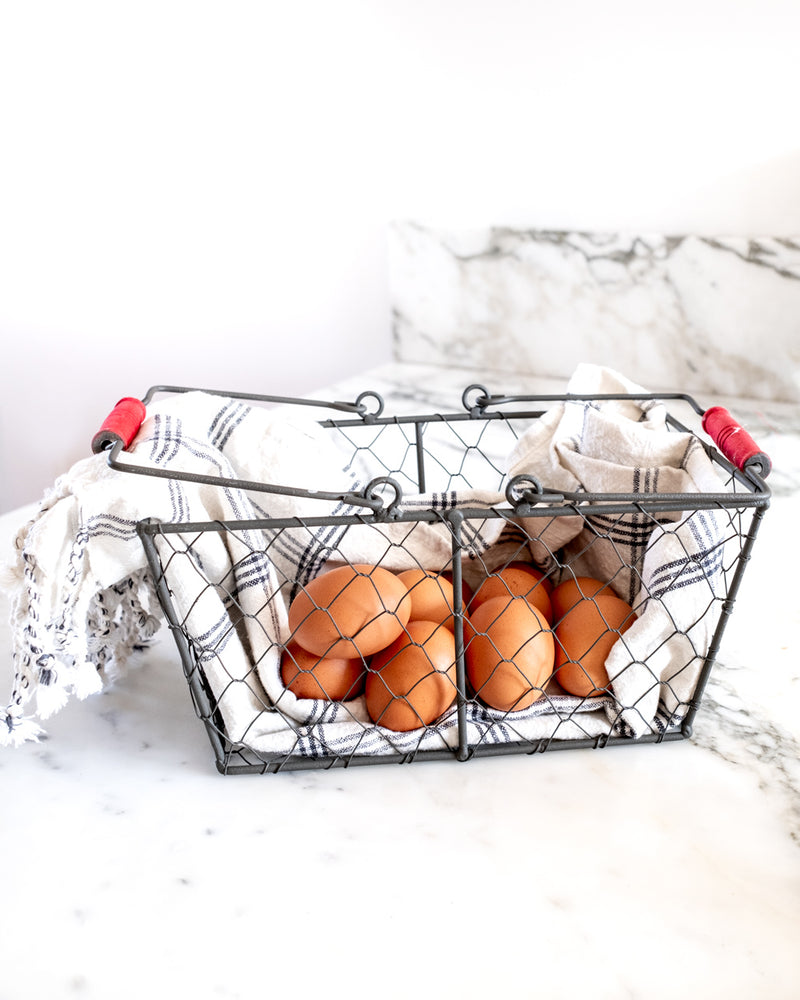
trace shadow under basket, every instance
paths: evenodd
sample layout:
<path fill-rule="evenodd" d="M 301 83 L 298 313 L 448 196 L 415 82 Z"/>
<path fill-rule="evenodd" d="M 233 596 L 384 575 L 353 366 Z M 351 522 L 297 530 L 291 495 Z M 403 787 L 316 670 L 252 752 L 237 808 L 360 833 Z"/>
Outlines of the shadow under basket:
<path fill-rule="evenodd" d="M 288 407 L 328 406 L 341 412 L 318 422 L 362 487 L 316 491 L 222 479 L 219 488 L 275 493 L 329 506 L 331 512 L 204 522 L 141 521 L 139 532 L 161 605 L 176 644 L 197 714 L 205 725 L 220 772 L 228 774 L 479 757 L 668 742 L 688 738 L 771 493 L 765 482 L 770 462 L 727 414 L 719 425 L 686 394 L 576 396 L 493 396 L 482 386 L 469 386 L 457 412 L 386 416 L 378 393 L 366 392 L 348 404 L 237 395 L 239 399 Z M 555 407 L 669 404 L 666 427 L 690 436 L 720 483 L 714 492 L 655 493 L 643 485 L 632 492 L 559 492 L 529 476 L 507 477 L 506 461 L 527 431 Z M 153 474 L 120 456 L 134 436 L 109 419 L 94 445 L 120 471 Z M 187 390 L 156 385 L 142 400 L 138 423 L 153 394 Z M 693 430 L 674 416 L 676 408 L 701 426 Z M 191 474 L 171 473 L 169 478 L 195 480 Z"/>

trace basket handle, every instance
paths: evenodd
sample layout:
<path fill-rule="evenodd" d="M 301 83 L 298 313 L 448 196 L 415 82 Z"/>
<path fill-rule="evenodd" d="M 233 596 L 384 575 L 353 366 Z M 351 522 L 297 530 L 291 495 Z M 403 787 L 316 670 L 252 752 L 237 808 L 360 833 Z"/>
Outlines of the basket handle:
<path fill-rule="evenodd" d="M 140 399 L 129 397 L 125 397 L 118 402 L 104 421 L 100 429 L 94 436 L 92 440 L 92 451 L 96 454 L 108 449 L 118 441 L 122 442 L 123 448 L 127 449 L 137 434 L 146 415 L 146 408 Z"/>
<path fill-rule="evenodd" d="M 741 471 L 751 470 L 766 479 L 773 465 L 767 454 L 761 450 L 754 440 L 735 419 L 725 407 L 714 406 L 704 411 L 702 418 L 702 427 L 729 460 Z"/>

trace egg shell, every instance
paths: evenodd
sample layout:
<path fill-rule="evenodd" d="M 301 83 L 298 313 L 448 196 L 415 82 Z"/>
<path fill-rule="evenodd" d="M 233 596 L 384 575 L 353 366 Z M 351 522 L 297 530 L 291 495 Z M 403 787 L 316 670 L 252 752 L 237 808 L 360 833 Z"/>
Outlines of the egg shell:
<path fill-rule="evenodd" d="M 477 589 L 469 607 L 471 613 L 487 601 L 499 597 L 523 597 L 543 614 L 547 621 L 551 623 L 553 613 L 550 598 L 543 574 L 529 563 L 515 562 L 487 576 Z"/>
<path fill-rule="evenodd" d="M 535 576 L 541 586 L 545 589 L 549 596 L 553 589 L 553 584 L 551 576 L 532 563 L 521 560 L 517 560 L 508 564 L 509 568 L 523 569 Z"/>
<path fill-rule="evenodd" d="M 401 634 L 409 619 L 411 604 L 407 589 L 395 574 L 381 567 L 364 564 L 341 566 L 321 574 L 310 581 L 291 603 L 288 615 L 291 638 L 303 648 L 321 657 L 367 657 L 390 644 Z"/>
<path fill-rule="evenodd" d="M 522 597 L 498 597 L 485 601 L 465 623 L 465 656 L 468 678 L 477 695 L 490 707 L 503 711 L 518 711 L 528 707 L 540 697 L 554 667 L 554 637 L 543 614 Z"/>
<path fill-rule="evenodd" d="M 365 662 L 360 658 L 320 657 L 302 648 L 295 642 L 289 642 L 281 657 L 281 677 L 284 685 L 298 697 L 331 701 L 349 700 L 361 694 L 364 687 L 366 672 Z"/>
<path fill-rule="evenodd" d="M 552 621 L 555 625 L 564 617 L 569 610 L 583 599 L 592 597 L 601 593 L 605 593 L 611 596 L 616 596 L 610 583 L 588 576 L 578 576 L 566 579 L 556 586 L 551 593 Z"/>
<path fill-rule="evenodd" d="M 610 683 L 605 663 L 612 646 L 637 618 L 629 604 L 615 596 L 602 593 L 595 597 L 581 600 L 570 609 L 555 629 L 556 643 L 556 679 L 565 691 L 583 697 L 604 693 Z"/>
<path fill-rule="evenodd" d="M 453 634 L 440 623 L 427 621 L 410 621 L 405 632 L 388 647 L 377 654 L 371 660 L 365 686 L 365 698 L 368 714 L 375 723 L 394 731 L 403 732 L 430 725 L 452 705 L 456 695 L 455 644 Z"/>
<path fill-rule="evenodd" d="M 420 569 L 412 569 L 398 573 L 398 578 L 408 590 L 411 603 L 410 621 L 421 620 L 443 623 L 450 629 L 454 628 L 453 618 L 454 610 L 454 594 L 452 583 L 439 574 Z"/>

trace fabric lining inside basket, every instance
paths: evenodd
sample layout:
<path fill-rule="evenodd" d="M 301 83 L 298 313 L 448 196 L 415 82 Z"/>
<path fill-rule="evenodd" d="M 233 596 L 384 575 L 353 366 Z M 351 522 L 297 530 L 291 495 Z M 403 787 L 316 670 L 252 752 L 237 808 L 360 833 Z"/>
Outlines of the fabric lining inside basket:
<path fill-rule="evenodd" d="M 398 734 L 370 723 L 361 698 L 343 704 L 296 698 L 280 681 L 280 654 L 289 634 L 286 609 L 294 592 L 333 562 L 379 564 L 393 571 L 417 567 L 440 571 L 453 563 L 451 512 L 465 511 L 460 550 L 465 575 L 479 576 L 507 560 L 510 545 L 550 572 L 598 576 L 634 607 L 639 619 L 614 648 L 607 662 L 615 696 L 585 700 L 549 691 L 528 710 L 507 715 L 469 699 L 466 714 L 470 744 L 661 733 L 685 714 L 725 597 L 729 543 L 740 544 L 731 513 L 690 507 L 679 512 L 515 517 L 503 492 L 510 476 L 530 475 L 553 491 L 693 495 L 726 489 L 697 438 L 668 429 L 661 403 L 567 401 L 507 436 L 507 452 L 497 455 L 504 422 L 468 422 L 452 431 L 434 421 L 425 430 L 428 472 L 423 494 L 407 488 L 414 474 L 407 433 L 370 427 L 368 447 L 354 444 L 356 431 L 336 434 L 313 419 L 197 392 L 153 404 L 130 451 L 137 462 L 155 467 L 290 485 L 310 492 L 298 497 L 127 475 L 109 470 L 101 455 L 82 461 L 56 483 L 36 518 L 18 532 L 14 560 L 7 573 L 13 592 L 15 683 L 0 739 L 11 744 L 38 737 L 40 729 L 25 707 L 35 698 L 40 720 L 61 707 L 71 694 L 83 698 L 123 672 L 129 656 L 151 633 L 162 615 L 136 526 L 145 517 L 173 525 L 209 521 L 209 529 L 153 535 L 175 614 L 229 740 L 268 754 L 329 755 L 394 754 L 458 744 L 457 714 L 452 709 L 433 727 Z M 362 508 L 311 496 L 317 489 L 352 491 L 392 472 L 403 484 L 399 518 L 371 519 Z M 572 395 L 642 391 L 609 369 L 581 365 L 567 388 Z M 228 525 L 265 518 L 281 519 L 281 527 Z"/>

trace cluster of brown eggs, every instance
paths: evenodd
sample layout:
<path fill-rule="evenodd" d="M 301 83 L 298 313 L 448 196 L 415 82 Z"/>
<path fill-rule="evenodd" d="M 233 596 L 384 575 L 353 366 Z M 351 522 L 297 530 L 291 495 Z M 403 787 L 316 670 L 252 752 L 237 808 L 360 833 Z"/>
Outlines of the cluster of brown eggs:
<path fill-rule="evenodd" d="M 284 685 L 299 697 L 343 700 L 364 693 L 369 718 L 387 728 L 402 732 L 430 724 L 450 708 L 456 696 L 455 672 L 454 605 L 452 583 L 444 576 L 413 569 L 396 574 L 378 566 L 360 564 L 339 567 L 314 578 L 289 606 L 289 624 L 293 636 L 283 655 L 281 668 Z"/>
<path fill-rule="evenodd" d="M 395 573 L 375 565 L 340 566 L 315 578 L 295 598 L 288 609 L 291 638 L 284 651 L 281 664 L 282 682 L 298 697 L 342 701 L 364 693 L 368 715 L 377 724 L 399 732 L 432 724 L 452 706 L 456 696 L 453 586 L 449 575 L 418 569 Z M 555 587 L 531 563 L 515 562 L 487 576 L 474 592 L 463 587 L 463 634 L 466 671 L 471 688 L 486 705 L 502 711 L 521 711 L 535 702 L 553 677 L 564 691 L 584 697 L 607 691 L 609 681 L 604 664 L 612 645 L 636 618 L 630 606 L 615 595 L 609 584 L 589 577 L 573 577 Z"/>

